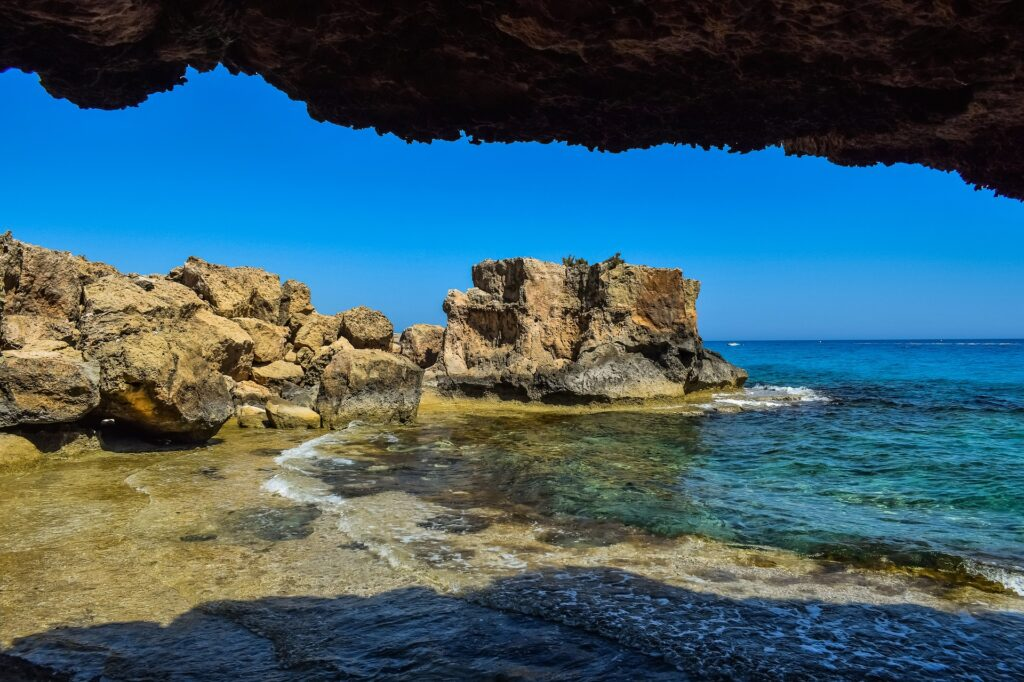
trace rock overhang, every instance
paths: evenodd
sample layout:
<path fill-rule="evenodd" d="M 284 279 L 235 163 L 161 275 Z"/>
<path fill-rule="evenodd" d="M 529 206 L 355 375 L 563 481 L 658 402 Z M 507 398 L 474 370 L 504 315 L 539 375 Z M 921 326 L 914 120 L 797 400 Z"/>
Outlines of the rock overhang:
<path fill-rule="evenodd" d="M 999 0 L 871 0 L 854 4 L 811 0 L 612 0 L 520 0 L 510 3 L 420 1 L 383 3 L 366 0 L 311 0 L 301 3 L 207 0 L 87 0 L 55 3 L 38 0 L 0 0 L 0 67 L 37 71 L 46 90 L 84 107 L 121 108 L 181 84 L 188 66 L 204 71 L 222 63 L 233 73 L 257 74 L 295 99 L 306 102 L 312 118 L 353 127 L 370 127 L 410 140 L 450 140 L 466 135 L 479 142 L 560 141 L 613 151 L 675 143 L 749 151 L 780 144 L 788 153 L 817 155 L 843 165 L 908 162 L 959 173 L 968 182 L 1019 199 L 1024 198 L 1024 4 Z"/>

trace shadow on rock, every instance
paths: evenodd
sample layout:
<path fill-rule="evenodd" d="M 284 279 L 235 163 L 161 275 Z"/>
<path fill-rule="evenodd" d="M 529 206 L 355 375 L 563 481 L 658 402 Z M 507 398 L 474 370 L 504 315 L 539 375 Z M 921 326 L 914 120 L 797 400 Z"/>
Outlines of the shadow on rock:
<path fill-rule="evenodd" d="M 82 628 L 61 628 L 22 638 L 0 656 L 0 678 L 14 680 L 105 679 L 303 680 L 382 679 L 674 679 L 691 676 L 702 679 L 1019 679 L 1024 676 L 1024 616 L 1008 613 L 955 614 L 913 605 L 836 604 L 766 600 L 733 600 L 670 586 L 616 569 L 567 569 L 525 574 L 496 582 L 465 600 L 441 595 L 424 588 L 409 588 L 369 597 L 297 597 L 204 603 L 164 627 L 152 622 L 115 623 Z"/>

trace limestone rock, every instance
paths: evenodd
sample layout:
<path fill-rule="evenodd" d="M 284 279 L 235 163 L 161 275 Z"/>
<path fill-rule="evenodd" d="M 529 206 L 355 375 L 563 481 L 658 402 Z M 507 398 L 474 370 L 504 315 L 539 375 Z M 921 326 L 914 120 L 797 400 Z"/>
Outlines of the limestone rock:
<path fill-rule="evenodd" d="M 307 316 L 315 312 L 311 302 L 311 293 L 307 285 L 296 280 L 287 280 L 282 284 L 280 310 L 277 324 L 284 326 L 296 326 Z"/>
<path fill-rule="evenodd" d="M 248 267 L 231 267 L 209 263 L 196 257 L 189 257 L 185 264 L 170 273 L 169 278 L 194 290 L 201 298 L 209 303 L 218 315 L 229 318 L 254 318 L 276 324 L 280 315 L 282 296 L 282 289 L 278 276 L 256 268 Z"/>
<path fill-rule="evenodd" d="M 0 428 L 23 425 L 53 424 L 74 422 L 88 414 L 100 404 L 99 382 L 100 372 L 98 363 L 85 361 L 80 352 L 69 348 L 61 350 L 28 347 L 20 350 L 8 350 L 0 353 Z"/>
<path fill-rule="evenodd" d="M 359 306 L 346 311 L 342 315 L 341 334 L 350 341 L 356 349 L 373 349 L 390 350 L 394 331 L 393 326 L 386 316 L 382 313 L 364 306 Z"/>
<path fill-rule="evenodd" d="M 244 428 L 265 428 L 269 421 L 266 409 L 252 405 L 241 405 L 236 410 L 236 419 L 239 427 Z"/>
<path fill-rule="evenodd" d="M 279 326 L 254 318 L 236 318 L 232 320 L 241 327 L 253 340 L 253 361 L 259 363 L 270 363 L 284 359 L 289 335 L 288 327 Z"/>
<path fill-rule="evenodd" d="M 296 350 L 307 348 L 314 351 L 324 346 L 329 345 L 338 339 L 342 323 L 341 317 L 335 316 L 328 316 L 317 313 L 313 313 L 305 317 L 296 333 L 293 342 Z"/>
<path fill-rule="evenodd" d="M 271 398 L 266 405 L 266 413 L 269 421 L 274 428 L 285 429 L 294 429 L 299 428 L 318 429 L 321 425 L 321 416 L 311 409 L 277 398 Z"/>
<path fill-rule="evenodd" d="M 423 371 L 408 359 L 385 351 L 373 349 L 336 350 L 320 376 L 321 387 L 317 406 L 326 428 L 343 428 L 353 420 L 381 423 L 409 421 L 415 417 L 420 397 Z"/>
<path fill-rule="evenodd" d="M 15 314 L 2 315 L 0 322 L 0 339 L 2 339 L 2 347 L 12 349 L 22 348 L 46 340 L 60 341 L 69 345 L 76 345 L 79 337 L 79 333 L 75 324 L 71 320 L 39 315 Z"/>
<path fill-rule="evenodd" d="M 426 324 L 414 324 L 402 332 L 400 339 L 400 353 L 424 369 L 434 366 L 441 352 L 444 331 L 444 327 Z"/>
<path fill-rule="evenodd" d="M 304 373 L 303 369 L 298 365 L 280 360 L 266 365 L 253 367 L 252 372 L 253 380 L 258 384 L 265 386 L 271 386 L 285 382 L 297 383 L 303 379 Z"/>
<path fill-rule="evenodd" d="M 237 324 L 214 315 L 207 304 L 185 286 L 161 279 L 110 275 L 84 287 L 84 310 L 81 321 L 82 347 L 86 358 L 98 362 L 101 371 L 100 388 L 102 399 L 98 413 L 152 434 L 180 440 L 206 440 L 234 413 L 227 377 L 221 372 L 232 372 L 251 363 L 252 341 Z"/>
<path fill-rule="evenodd" d="M 252 381 L 242 381 L 236 383 L 231 389 L 231 394 L 234 401 L 235 405 L 240 406 L 248 405 L 253 406 L 262 406 L 274 395 L 269 388 Z"/>
<path fill-rule="evenodd" d="M 596 265 L 548 263 L 524 257 L 500 261 L 485 261 L 473 267 L 474 287 L 466 292 L 450 291 L 444 305 L 448 318 L 437 382 L 441 392 L 473 396 L 492 395 L 518 399 L 565 403 L 670 397 L 701 389 L 741 386 L 747 375 L 704 348 L 697 331 L 696 302 L 700 283 L 684 279 L 679 270 L 632 265 L 613 259 Z"/>

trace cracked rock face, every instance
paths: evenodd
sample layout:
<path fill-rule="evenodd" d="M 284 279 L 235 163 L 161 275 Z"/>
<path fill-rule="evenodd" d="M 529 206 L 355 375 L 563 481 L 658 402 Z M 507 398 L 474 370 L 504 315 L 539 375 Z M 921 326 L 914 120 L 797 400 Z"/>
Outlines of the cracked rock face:
<path fill-rule="evenodd" d="M 448 316 L 436 384 L 442 393 L 564 403 L 673 398 L 699 389 L 741 387 L 748 375 L 703 346 L 697 330 L 696 303 L 700 282 L 683 278 L 681 271 L 627 264 L 615 259 L 590 266 L 580 262 L 565 265 L 524 258 L 485 261 L 473 267 L 474 289 L 449 292 L 443 307 Z"/>
<path fill-rule="evenodd" d="M 781 143 L 789 153 L 818 155 L 844 165 L 908 162 L 959 172 L 967 182 L 1024 199 L 1024 4 L 1005 0 L 868 0 L 854 4 L 811 0 L 700 0 L 693 2 L 658 0 L 516 0 L 506 3 L 420 1 L 383 4 L 369 0 L 309 0 L 303 3 L 145 0 L 0 0 L 0 71 L 11 67 L 37 72 L 50 93 L 85 107 L 120 108 L 181 84 L 188 64 L 203 71 L 222 63 L 233 72 L 258 74 L 293 98 L 307 103 L 311 117 L 353 127 L 372 127 L 411 140 L 455 139 L 463 132 L 480 141 L 562 141 L 615 151 L 670 142 L 751 150 Z"/>

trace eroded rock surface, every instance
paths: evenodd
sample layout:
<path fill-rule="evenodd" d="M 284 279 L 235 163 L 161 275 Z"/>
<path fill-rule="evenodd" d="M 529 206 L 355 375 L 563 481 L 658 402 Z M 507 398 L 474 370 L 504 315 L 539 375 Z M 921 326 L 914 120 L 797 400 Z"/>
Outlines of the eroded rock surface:
<path fill-rule="evenodd" d="M 615 259 L 591 266 L 581 263 L 563 265 L 523 257 L 499 261 L 485 261 L 473 267 L 474 289 L 450 292 L 443 306 L 448 317 L 437 382 L 441 392 L 471 396 L 492 395 L 507 398 L 561 403 L 674 397 L 700 389 L 739 387 L 748 375 L 703 346 L 697 330 L 696 302 L 700 282 L 684 279 L 680 271 L 627 264 Z"/>
<path fill-rule="evenodd" d="M 414 418 L 419 404 L 423 371 L 405 357 L 377 349 L 340 349 L 335 351 L 321 374 L 321 388 L 316 407 L 324 419 L 324 426 L 331 428 L 344 428 L 353 420 L 376 422 L 407 422 Z"/>
<path fill-rule="evenodd" d="M 357 349 L 370 349 L 391 350 L 394 330 L 393 326 L 386 316 L 379 311 L 371 309 L 365 306 L 359 306 L 344 312 L 341 316 L 341 334 Z"/>
<path fill-rule="evenodd" d="M 356 364 L 345 392 L 322 392 L 321 377 L 337 352 L 354 350 L 342 333 L 343 315 L 325 316 L 314 311 L 307 285 L 251 267 L 232 268 L 192 258 L 166 277 L 123 275 L 111 267 L 66 253 L 22 243 L 6 232 L 0 242 L 0 429 L 87 421 L 94 426 L 104 420 L 148 434 L 181 441 L 201 441 L 210 437 L 232 416 L 247 427 L 262 425 L 319 428 L 321 419 L 314 410 L 323 394 L 329 396 L 332 414 L 348 410 L 367 419 L 407 419 L 416 409 L 408 404 L 408 377 L 401 372 L 382 372 L 389 362 Z M 392 326 L 383 314 L 366 308 L 349 310 L 349 335 L 365 346 L 378 345 L 385 332 L 390 343 Z M 399 402 L 391 411 L 385 406 L 392 397 Z M 400 381 L 397 387 L 385 386 L 390 377 Z"/>
<path fill-rule="evenodd" d="M 564 141 L 613 151 L 670 143 L 728 147 L 743 152 L 781 143 L 789 153 L 818 155 L 844 165 L 908 162 L 959 172 L 966 181 L 1024 199 L 1024 11 L 1019 2 L 976 0 L 825 2 L 818 0 L 726 0 L 609 2 L 550 0 L 504 3 L 452 3 L 433 0 L 396 5 L 364 0 L 308 0 L 302 3 L 145 0 L 91 0 L 79 2 L 0 0 L 0 70 L 12 67 L 38 72 L 47 91 L 84 107 L 121 108 L 183 83 L 187 65 L 205 71 L 220 63 L 233 72 L 257 74 L 292 98 L 306 102 L 311 117 L 357 128 L 372 127 L 408 140 L 457 139 L 463 132 L 480 141 Z"/>
<path fill-rule="evenodd" d="M 414 324 L 403 331 L 399 341 L 399 352 L 423 369 L 431 368 L 437 361 L 441 352 L 444 333 L 444 327 L 426 324 Z"/>

